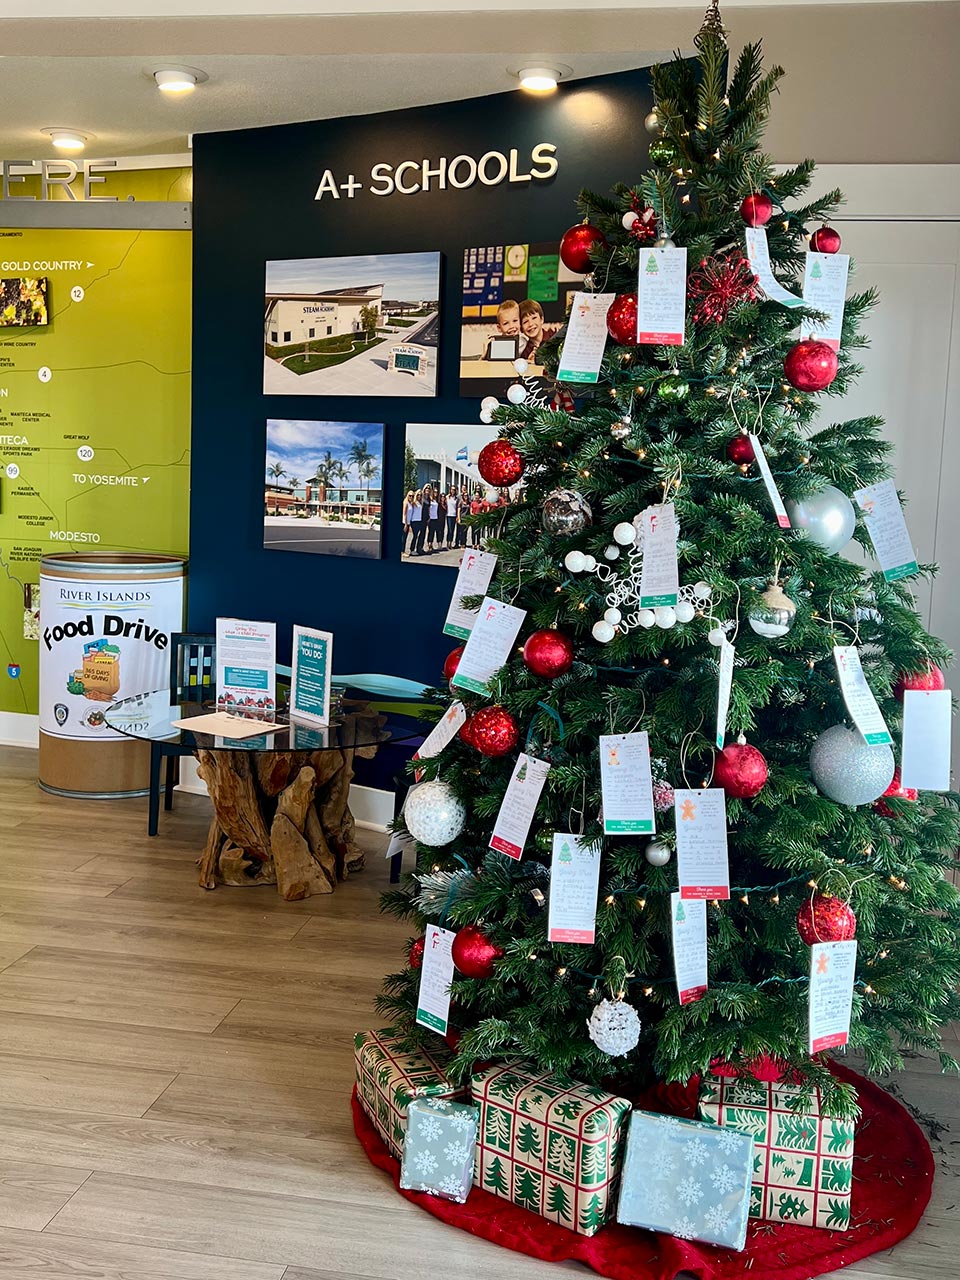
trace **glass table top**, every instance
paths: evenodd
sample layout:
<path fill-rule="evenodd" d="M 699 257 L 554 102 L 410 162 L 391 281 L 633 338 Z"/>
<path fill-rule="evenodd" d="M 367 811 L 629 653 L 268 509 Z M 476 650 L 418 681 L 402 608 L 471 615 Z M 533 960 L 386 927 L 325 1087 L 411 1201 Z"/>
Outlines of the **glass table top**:
<path fill-rule="evenodd" d="M 356 749 L 375 746 L 387 741 L 402 742 L 424 737 L 430 728 L 412 715 L 392 711 L 389 705 L 361 696 L 344 699 L 341 710 L 327 727 L 292 720 L 283 708 L 276 715 L 279 730 L 243 738 L 233 738 L 175 727 L 173 722 L 216 712 L 215 701 L 171 703 L 170 689 L 163 689 L 120 700 L 103 712 L 105 724 L 124 736 L 149 742 L 163 742 L 180 745 L 190 750 L 276 752 Z"/>

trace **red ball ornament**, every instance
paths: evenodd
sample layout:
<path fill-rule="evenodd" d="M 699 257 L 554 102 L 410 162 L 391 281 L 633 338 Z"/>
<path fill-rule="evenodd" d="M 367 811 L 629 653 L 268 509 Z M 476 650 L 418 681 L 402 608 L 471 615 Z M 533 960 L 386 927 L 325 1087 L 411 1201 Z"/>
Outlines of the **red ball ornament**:
<path fill-rule="evenodd" d="M 722 788 L 729 797 L 741 799 L 751 798 L 757 795 L 764 786 L 768 776 L 767 762 L 759 750 L 742 740 L 728 745 L 717 755 L 714 768 L 714 783 Z"/>
<path fill-rule="evenodd" d="M 451 1051 L 456 1052 L 463 1035 L 461 1030 L 450 1026 L 445 1034 L 444 1032 L 443 1038 Z"/>
<path fill-rule="evenodd" d="M 841 248 L 841 238 L 838 232 L 831 227 L 824 225 L 814 231 L 810 238 L 810 250 L 826 254 L 836 254 Z"/>
<path fill-rule="evenodd" d="M 480 475 L 489 484 L 498 488 L 507 487 L 517 482 L 524 472 L 524 460 L 518 450 L 506 439 L 499 438 L 488 443 L 480 452 L 477 463 Z"/>
<path fill-rule="evenodd" d="M 562 262 L 570 270 L 579 274 L 585 274 L 594 269 L 589 250 L 596 245 L 607 247 L 607 241 L 603 233 L 586 221 L 567 229 L 560 242 L 559 253 Z"/>
<path fill-rule="evenodd" d="M 741 204 L 739 212 L 747 226 L 756 227 L 766 226 L 773 214 L 773 203 L 769 196 L 761 192 L 754 192 L 746 197 Z"/>
<path fill-rule="evenodd" d="M 457 669 L 464 650 L 465 646 L 461 645 L 449 653 L 444 662 L 443 669 L 444 678 L 449 682 L 453 677 Z"/>
<path fill-rule="evenodd" d="M 898 816 L 884 801 L 888 798 L 914 802 L 918 801 L 918 791 L 913 788 L 904 788 L 901 783 L 901 774 L 899 766 L 895 771 L 890 784 L 882 796 L 873 805 L 874 810 L 882 816 L 895 820 Z"/>
<path fill-rule="evenodd" d="M 788 353 L 784 361 L 785 376 L 792 386 L 801 391 L 808 392 L 817 392 L 823 390 L 833 382 L 838 372 L 838 358 L 836 353 L 826 342 L 808 339 L 796 343 Z"/>
<path fill-rule="evenodd" d="M 835 897 L 818 893 L 804 901 L 798 912 L 796 922 L 799 934 L 804 943 L 811 946 L 818 942 L 845 941 L 855 938 L 857 922 L 855 914 L 848 904 Z"/>
<path fill-rule="evenodd" d="M 638 299 L 636 293 L 627 293 L 616 297 L 608 310 L 606 324 L 611 338 L 620 345 L 635 346 L 639 344 L 638 331 Z"/>
<path fill-rule="evenodd" d="M 408 954 L 408 960 L 409 964 L 412 969 L 420 969 L 422 965 L 425 943 L 425 938 L 421 937 L 414 940 L 410 946 Z"/>
<path fill-rule="evenodd" d="M 900 674 L 895 684 L 893 692 L 895 697 L 902 702 L 904 690 L 937 691 L 945 689 L 945 677 L 943 671 L 931 662 L 923 669 L 913 673 L 904 672 Z"/>
<path fill-rule="evenodd" d="M 553 679 L 567 672 L 574 662 L 574 644 L 567 635 L 552 629 L 543 629 L 530 635 L 524 645 L 522 656 L 524 662 L 530 671 L 543 678 Z"/>
<path fill-rule="evenodd" d="M 744 465 L 752 463 L 755 457 L 754 450 L 748 434 L 740 433 L 731 440 L 727 447 L 727 455 L 730 461 L 739 465 Z"/>
<path fill-rule="evenodd" d="M 513 716 L 501 706 L 494 706 L 481 709 L 467 722 L 470 726 L 469 742 L 483 755 L 494 758 L 506 755 L 516 746 L 519 740 L 519 729 Z"/>
<path fill-rule="evenodd" d="M 452 956 L 455 966 L 465 978 L 487 978 L 492 975 L 496 960 L 503 955 L 503 950 L 492 943 L 479 927 L 474 925 L 466 925 L 457 932 L 452 944 Z"/>

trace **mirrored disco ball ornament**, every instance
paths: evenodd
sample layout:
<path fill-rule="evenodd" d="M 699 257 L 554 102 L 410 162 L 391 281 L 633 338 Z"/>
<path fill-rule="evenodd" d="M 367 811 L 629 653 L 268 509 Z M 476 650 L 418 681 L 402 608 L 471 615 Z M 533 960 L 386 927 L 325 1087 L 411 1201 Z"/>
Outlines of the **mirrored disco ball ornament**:
<path fill-rule="evenodd" d="M 855 510 L 849 498 L 834 486 L 828 486 L 823 490 L 800 500 L 788 500 L 785 504 L 792 528 L 805 531 L 812 540 L 829 552 L 836 553 L 843 549 L 853 536 L 856 522 Z"/>
<path fill-rule="evenodd" d="M 755 633 L 765 638 L 778 638 L 788 634 L 796 618 L 797 606 L 783 591 L 779 583 L 771 583 L 751 607 L 748 616 L 749 625 Z"/>
<path fill-rule="evenodd" d="M 815 741 L 810 753 L 810 770 L 814 783 L 823 794 L 837 803 L 852 806 L 870 804 L 884 794 L 894 775 L 895 763 L 891 747 L 881 744 L 868 744 L 857 730 L 838 723 L 825 731 Z"/>
<path fill-rule="evenodd" d="M 466 821 L 466 809 L 456 796 L 450 784 L 437 780 L 430 780 L 419 785 L 409 791 L 403 812 L 404 822 L 411 836 L 420 843 L 432 847 L 441 847 L 450 843 L 461 834 Z"/>
<path fill-rule="evenodd" d="M 623 1001 L 611 1001 L 605 999 L 596 1006 L 586 1024 L 590 1038 L 603 1052 L 613 1057 L 624 1056 L 636 1046 L 640 1038 L 641 1024 L 639 1017 L 634 1007 Z"/>
<path fill-rule="evenodd" d="M 543 530 L 550 535 L 573 536 L 588 528 L 592 520 L 592 512 L 589 503 L 577 492 L 567 489 L 556 489 L 549 493 L 544 500 L 541 511 L 541 522 Z"/>

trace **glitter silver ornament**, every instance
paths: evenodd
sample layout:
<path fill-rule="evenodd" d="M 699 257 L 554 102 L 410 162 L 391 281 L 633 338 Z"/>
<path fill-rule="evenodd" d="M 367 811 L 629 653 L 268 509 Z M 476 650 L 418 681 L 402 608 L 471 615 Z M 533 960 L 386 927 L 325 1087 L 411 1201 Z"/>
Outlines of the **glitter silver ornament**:
<path fill-rule="evenodd" d="M 626 439 L 630 436 L 632 429 L 631 423 L 629 419 L 623 419 L 613 424 L 610 429 L 610 433 L 613 438 L 619 441 Z"/>
<path fill-rule="evenodd" d="M 611 1001 L 605 999 L 596 1006 L 586 1024 L 590 1038 L 603 1052 L 613 1057 L 625 1056 L 636 1046 L 640 1039 L 641 1023 L 635 1008 L 624 1001 Z"/>
<path fill-rule="evenodd" d="M 806 531 L 810 539 L 832 554 L 842 550 L 853 536 L 856 522 L 855 510 L 849 498 L 834 486 L 828 486 L 823 490 L 800 500 L 788 500 L 785 504 L 792 528 Z"/>
<path fill-rule="evenodd" d="M 409 791 L 403 810 L 404 822 L 409 833 L 419 843 L 432 847 L 440 847 L 450 843 L 460 835 L 465 825 L 466 810 L 449 784 L 438 780 L 432 780 L 420 784 Z"/>
<path fill-rule="evenodd" d="M 752 606 L 748 615 L 749 625 L 755 633 L 765 638 L 778 638 L 787 634 L 792 627 L 796 618 L 797 606 L 783 591 L 779 584 L 774 582 L 763 592 Z"/>
<path fill-rule="evenodd" d="M 872 803 L 883 795 L 893 778 L 896 763 L 891 748 L 883 744 L 868 744 L 857 730 L 852 730 L 841 723 L 824 731 L 814 743 L 810 753 L 810 770 L 814 783 L 824 795 L 840 804 L 855 806 Z"/>
<path fill-rule="evenodd" d="M 567 489 L 556 489 L 549 493 L 544 500 L 541 509 L 541 522 L 543 530 L 551 535 L 572 536 L 580 533 L 591 525 L 592 513 L 589 503 L 577 492 Z"/>

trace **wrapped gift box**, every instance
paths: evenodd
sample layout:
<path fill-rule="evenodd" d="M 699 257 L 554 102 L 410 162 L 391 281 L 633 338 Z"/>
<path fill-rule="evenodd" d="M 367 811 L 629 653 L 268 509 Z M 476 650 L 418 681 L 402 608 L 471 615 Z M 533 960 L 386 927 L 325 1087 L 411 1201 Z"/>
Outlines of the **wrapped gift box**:
<path fill-rule="evenodd" d="M 467 1085 L 454 1085 L 446 1078 L 445 1067 L 451 1055 L 445 1047 L 434 1050 L 403 1051 L 398 1047 L 403 1037 L 395 1033 L 393 1028 L 358 1033 L 355 1038 L 355 1054 L 357 1089 L 359 1101 L 390 1150 L 397 1158 L 401 1159 L 408 1104 L 419 1096 L 462 1100 L 469 1096 Z"/>
<path fill-rule="evenodd" d="M 460 1203 L 465 1203 L 473 1183 L 478 1126 L 478 1109 L 474 1106 L 437 1098 L 415 1098 L 408 1104 L 406 1130 L 403 1147 L 400 1186 L 405 1189 L 424 1192 Z"/>
<path fill-rule="evenodd" d="M 629 1105 L 627 1100 L 558 1075 L 528 1071 L 522 1064 L 494 1066 L 473 1076 L 472 1095 L 481 1110 L 476 1185 L 583 1235 L 592 1236 L 613 1214 Z"/>
<path fill-rule="evenodd" d="M 772 1221 L 787 1221 L 815 1227 L 845 1230 L 850 1223 L 854 1123 L 822 1113 L 819 1091 L 815 1091 L 811 1108 L 801 1113 L 794 1109 L 802 1088 L 792 1084 L 724 1078 L 706 1075 L 701 1086 L 699 1108 L 702 1117 L 718 1125 L 752 1134 L 756 1145 L 750 1215 Z"/>
<path fill-rule="evenodd" d="M 754 1142 L 749 1135 L 692 1120 L 637 1111 L 631 1115 L 617 1216 L 621 1223 L 742 1250 L 745 1243 L 753 1169 Z"/>

